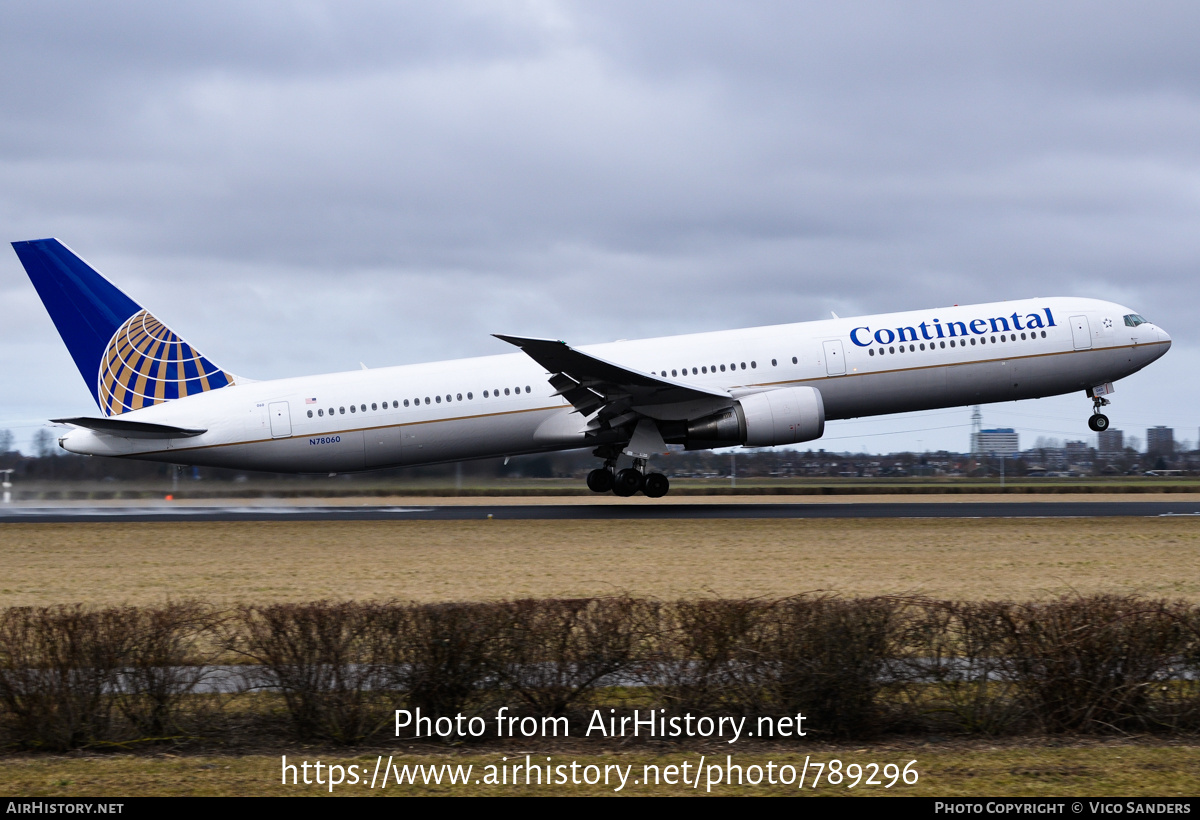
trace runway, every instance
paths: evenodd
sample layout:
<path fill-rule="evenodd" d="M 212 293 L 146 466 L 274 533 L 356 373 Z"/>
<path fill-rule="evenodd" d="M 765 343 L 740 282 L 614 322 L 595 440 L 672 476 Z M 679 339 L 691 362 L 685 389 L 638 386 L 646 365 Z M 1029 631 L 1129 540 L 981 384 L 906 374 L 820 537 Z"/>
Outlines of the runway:
<path fill-rule="evenodd" d="M 588 504 L 510 504 L 379 506 L 265 506 L 85 506 L 17 507 L 0 511 L 0 523 L 145 522 L 230 521 L 393 521 L 536 520 L 607 520 L 804 519 L 869 519 L 1076 518 L 1200 516 L 1200 499 L 1181 501 L 1065 501 L 945 502 L 784 503 Z"/>

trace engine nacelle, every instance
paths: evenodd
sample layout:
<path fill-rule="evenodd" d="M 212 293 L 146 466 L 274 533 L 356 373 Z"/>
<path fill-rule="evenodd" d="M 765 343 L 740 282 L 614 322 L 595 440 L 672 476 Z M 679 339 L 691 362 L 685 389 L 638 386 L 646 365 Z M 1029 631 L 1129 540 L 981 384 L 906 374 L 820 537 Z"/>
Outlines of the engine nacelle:
<path fill-rule="evenodd" d="M 687 424 L 684 442 L 688 449 L 706 449 L 741 444 L 751 447 L 764 447 L 803 442 L 819 438 L 823 435 L 825 417 L 822 397 L 817 389 L 810 387 L 792 387 L 752 394 L 738 399 L 731 408 Z"/>

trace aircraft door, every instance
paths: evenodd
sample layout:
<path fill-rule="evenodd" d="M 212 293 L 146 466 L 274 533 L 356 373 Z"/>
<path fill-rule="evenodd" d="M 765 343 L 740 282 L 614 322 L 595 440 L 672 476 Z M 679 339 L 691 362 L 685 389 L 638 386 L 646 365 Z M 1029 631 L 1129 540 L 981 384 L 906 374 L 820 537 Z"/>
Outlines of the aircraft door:
<path fill-rule="evenodd" d="M 271 434 L 273 438 L 287 437 L 291 436 L 291 430 L 289 406 L 287 401 L 270 403 L 268 408 L 270 420 Z"/>
<path fill-rule="evenodd" d="M 844 375 L 846 372 L 846 367 L 843 348 L 841 340 L 828 340 L 823 342 L 824 355 L 828 375 Z"/>
<path fill-rule="evenodd" d="M 1079 315 L 1070 317 L 1074 347 L 1077 350 L 1087 349 L 1091 347 L 1091 340 L 1090 325 L 1085 315 Z"/>

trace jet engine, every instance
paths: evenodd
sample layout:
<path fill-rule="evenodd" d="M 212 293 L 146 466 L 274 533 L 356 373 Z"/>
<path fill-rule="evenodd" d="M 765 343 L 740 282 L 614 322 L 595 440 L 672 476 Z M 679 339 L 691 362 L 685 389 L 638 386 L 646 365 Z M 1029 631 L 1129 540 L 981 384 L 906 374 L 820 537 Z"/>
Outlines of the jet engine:
<path fill-rule="evenodd" d="M 736 400 L 732 407 L 701 419 L 687 422 L 685 431 L 672 430 L 668 441 L 685 443 L 687 449 L 708 449 L 741 444 L 750 447 L 763 447 L 796 443 L 820 438 L 823 434 L 825 417 L 823 402 L 819 391 L 811 387 L 792 387 L 751 394 Z"/>

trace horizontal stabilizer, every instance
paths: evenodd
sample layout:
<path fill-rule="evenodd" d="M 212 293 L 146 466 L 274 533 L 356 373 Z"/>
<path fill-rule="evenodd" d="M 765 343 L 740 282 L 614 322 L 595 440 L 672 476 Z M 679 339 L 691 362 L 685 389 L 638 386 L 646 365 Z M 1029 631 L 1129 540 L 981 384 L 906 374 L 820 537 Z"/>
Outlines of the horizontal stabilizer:
<path fill-rule="evenodd" d="M 132 421 L 115 418 L 99 418 L 78 417 L 50 420 L 55 423 L 67 424 L 92 430 L 100 434 L 128 438 L 151 439 L 166 439 L 196 437 L 208 431 L 204 428 L 185 428 L 159 424 Z"/>

